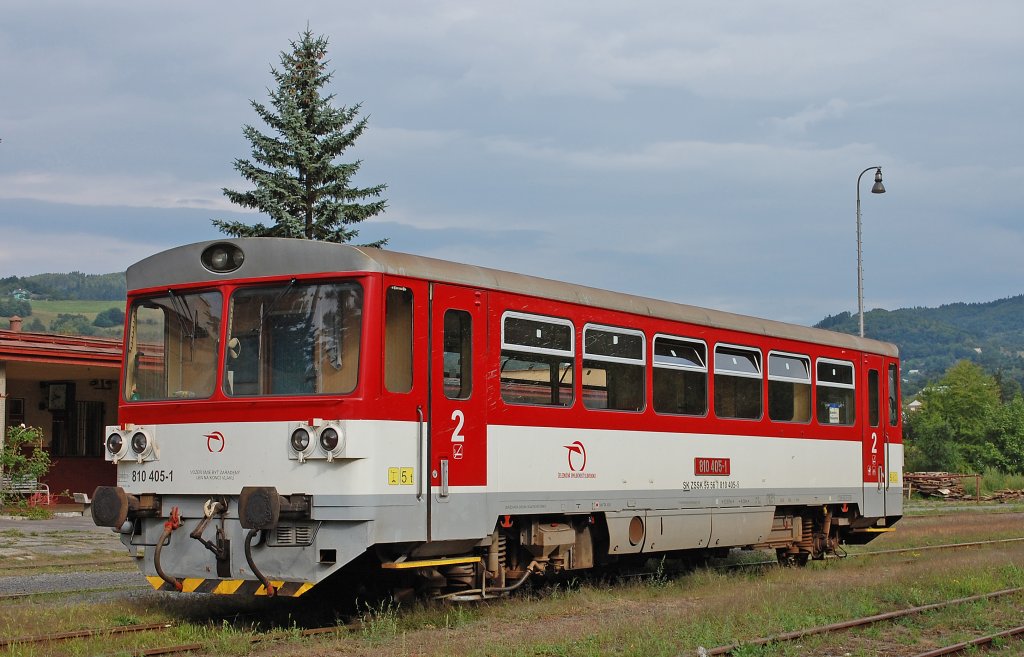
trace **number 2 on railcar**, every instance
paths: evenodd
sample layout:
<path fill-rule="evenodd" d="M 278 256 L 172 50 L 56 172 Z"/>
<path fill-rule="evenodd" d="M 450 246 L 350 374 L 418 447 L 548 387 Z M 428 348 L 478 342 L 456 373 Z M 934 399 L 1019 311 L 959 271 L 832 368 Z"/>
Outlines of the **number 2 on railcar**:
<path fill-rule="evenodd" d="M 902 448 L 898 350 L 883 342 L 406 254 L 310 241 L 259 238 L 207 242 L 170 249 L 131 266 L 119 422 L 106 430 L 105 457 L 117 464 L 117 485 L 97 488 L 91 510 L 96 524 L 115 528 L 155 589 L 235 594 L 297 596 L 346 569 L 391 585 L 467 599 L 503 594 L 536 577 L 659 556 L 703 558 L 737 548 L 774 549 L 782 562 L 799 564 L 889 531 L 902 515 Z"/>

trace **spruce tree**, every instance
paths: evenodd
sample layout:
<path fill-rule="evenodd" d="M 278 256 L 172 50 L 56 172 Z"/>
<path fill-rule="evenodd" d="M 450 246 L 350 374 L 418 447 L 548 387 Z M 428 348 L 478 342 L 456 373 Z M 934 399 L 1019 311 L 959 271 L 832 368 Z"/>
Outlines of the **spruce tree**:
<path fill-rule="evenodd" d="M 258 116 L 274 131 L 265 135 L 250 124 L 243 127 L 243 134 L 252 143 L 252 159 L 235 159 L 234 168 L 256 188 L 242 192 L 224 188 L 223 192 L 232 203 L 266 213 L 275 224 L 270 225 L 214 220 L 214 225 L 224 233 L 238 237 L 290 237 L 335 242 L 349 242 L 358 236 L 356 225 L 384 210 L 387 202 L 381 196 L 387 185 L 354 188 L 352 181 L 362 160 L 346 163 L 335 162 L 367 128 L 367 117 L 359 118 L 361 105 L 333 107 L 334 94 L 322 95 L 321 91 L 334 75 L 326 70 L 327 37 L 314 37 L 307 27 L 299 40 L 290 42 L 291 51 L 281 52 L 281 69 L 270 67 L 278 88 L 268 90 L 271 108 L 254 100 L 250 101 Z M 384 239 L 366 246 L 382 247 L 388 241 Z"/>

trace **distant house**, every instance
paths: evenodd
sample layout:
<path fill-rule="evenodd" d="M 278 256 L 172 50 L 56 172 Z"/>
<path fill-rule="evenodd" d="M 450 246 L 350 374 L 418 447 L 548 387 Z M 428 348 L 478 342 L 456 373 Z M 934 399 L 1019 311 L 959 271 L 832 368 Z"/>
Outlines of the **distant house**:
<path fill-rule="evenodd" d="M 104 459 L 103 445 L 105 426 L 117 423 L 119 380 L 122 346 L 120 339 L 60 335 L 22 331 L 22 319 L 15 317 L 10 319 L 10 330 L 0 330 L 0 436 L 4 436 L 8 426 L 23 424 L 42 428 L 53 465 L 45 481 L 53 492 L 92 492 L 97 485 L 114 485 L 116 468 Z"/>
<path fill-rule="evenodd" d="M 28 290 L 22 289 L 16 289 L 12 291 L 11 295 L 14 299 L 21 300 L 30 300 L 32 295 Z"/>
<path fill-rule="evenodd" d="M 907 412 L 914 412 L 921 409 L 923 407 L 923 403 L 919 400 L 915 399 L 907 405 Z"/>

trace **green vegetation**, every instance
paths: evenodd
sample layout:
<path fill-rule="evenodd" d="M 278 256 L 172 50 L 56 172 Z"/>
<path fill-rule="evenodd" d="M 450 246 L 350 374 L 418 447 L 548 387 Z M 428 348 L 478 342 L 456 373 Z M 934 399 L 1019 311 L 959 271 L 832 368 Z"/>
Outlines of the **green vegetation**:
<path fill-rule="evenodd" d="M 81 300 L 49 300 L 32 302 L 33 310 L 31 319 L 24 324 L 24 331 L 87 335 L 120 338 L 123 330 L 124 299 L 117 302 L 102 300 L 97 301 Z M 123 318 L 118 323 L 103 325 L 108 321 L 112 321 L 119 317 Z M 0 327 L 7 328 L 6 323 L 0 323 Z"/>
<path fill-rule="evenodd" d="M 126 285 L 124 273 L 116 273 L 97 275 L 78 272 L 69 273 L 47 273 L 24 277 L 14 276 L 0 279 L 0 300 L 11 297 L 24 298 L 34 303 L 37 299 L 123 301 L 126 296 Z"/>
<path fill-rule="evenodd" d="M 1018 475 L 1024 474 L 1024 398 L 1018 393 L 1004 402 L 997 378 L 986 373 L 979 365 L 966 361 L 960 361 L 952 367 L 938 383 L 926 387 L 920 392 L 921 409 L 908 414 L 905 426 L 906 456 L 906 469 L 910 471 L 934 471 L 975 472 L 994 471 Z"/>
<path fill-rule="evenodd" d="M 909 398 L 960 360 L 969 360 L 980 365 L 998 378 L 1004 400 L 1009 399 L 1024 383 L 1024 304 L 1024 295 L 983 303 L 957 303 L 931 308 L 918 307 L 891 311 L 875 309 L 865 313 L 865 333 L 867 337 L 894 343 L 899 347 L 904 380 L 904 397 Z M 858 331 L 857 315 L 845 312 L 823 319 L 816 327 L 855 335 Z"/>
<path fill-rule="evenodd" d="M 51 464 L 50 456 L 43 446 L 43 429 L 22 425 L 8 427 L 5 439 L 0 447 L 0 470 L 4 477 L 16 481 L 23 479 L 41 480 L 49 471 Z M 45 517 L 49 515 L 46 511 L 32 509 L 22 495 L 0 487 L 0 506 L 16 502 L 20 508 L 31 517 Z"/>
<path fill-rule="evenodd" d="M 281 69 L 270 69 L 278 87 L 269 91 L 271 108 L 254 100 L 250 102 L 261 120 L 274 130 L 272 135 L 263 134 L 250 124 L 243 127 L 243 134 L 252 144 L 252 160 L 236 159 L 234 167 L 244 179 L 255 186 L 255 190 L 242 192 L 224 188 L 223 192 L 232 203 L 266 213 L 274 223 L 271 227 L 261 223 L 251 226 L 242 222 L 214 220 L 213 224 L 227 235 L 285 237 L 347 243 L 358 236 L 357 224 L 384 211 L 387 202 L 381 196 L 387 185 L 359 188 L 351 184 L 362 162 L 335 163 L 366 129 L 367 118 L 358 119 L 361 105 L 333 107 L 334 94 L 321 95 L 321 89 L 330 82 L 334 72 L 327 72 L 327 37 L 316 37 L 307 29 L 280 57 Z M 384 246 L 385 239 L 369 246 Z"/>

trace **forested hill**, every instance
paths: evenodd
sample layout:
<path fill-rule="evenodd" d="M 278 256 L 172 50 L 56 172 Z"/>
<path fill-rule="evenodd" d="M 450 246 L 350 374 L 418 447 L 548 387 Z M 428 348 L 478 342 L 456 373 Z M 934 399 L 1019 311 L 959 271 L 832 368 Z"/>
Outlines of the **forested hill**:
<path fill-rule="evenodd" d="M 27 291 L 35 299 L 68 300 L 98 300 L 123 301 L 126 297 L 126 283 L 124 273 L 98 274 L 85 274 L 81 272 L 50 273 L 21 277 L 14 276 L 0 279 L 0 297 L 12 296 L 17 291 Z"/>
<path fill-rule="evenodd" d="M 933 308 L 910 308 L 891 311 L 876 309 L 865 313 L 865 333 L 867 337 L 894 343 L 899 347 L 904 379 L 908 380 L 907 393 L 913 393 L 929 380 L 937 380 L 957 360 L 967 359 L 977 363 L 993 374 L 1015 380 L 1024 387 L 1024 295 L 984 303 L 956 303 Z M 857 316 L 848 312 L 824 318 L 816 327 L 852 334 L 858 334 Z"/>

